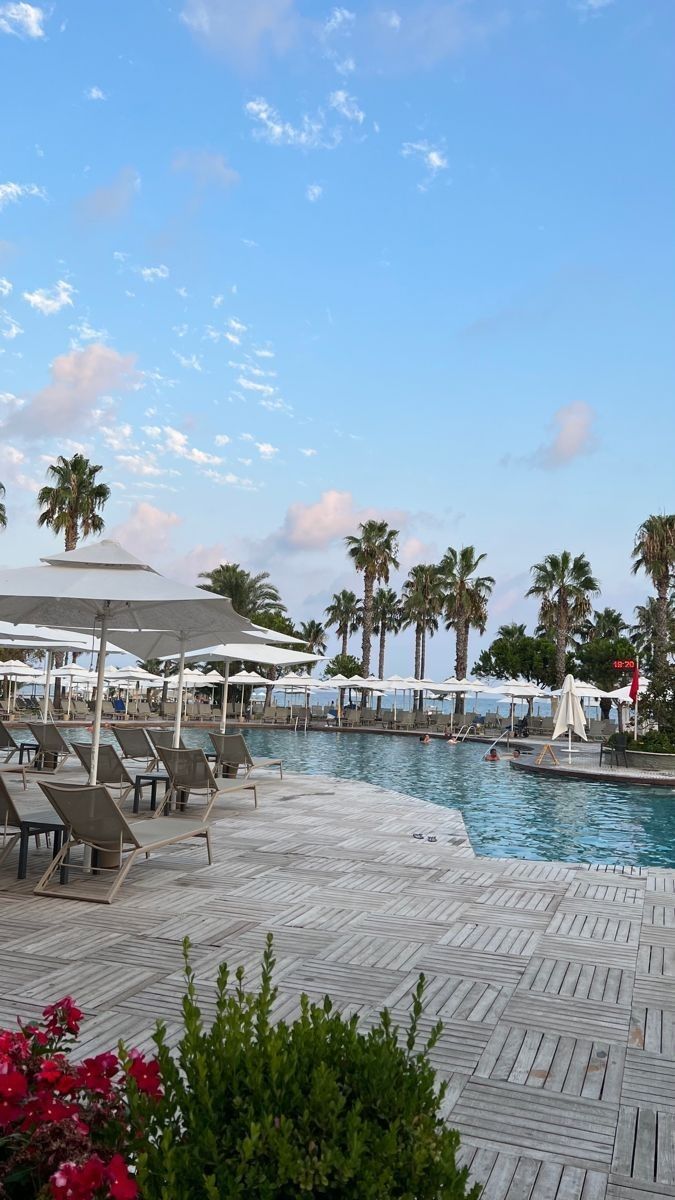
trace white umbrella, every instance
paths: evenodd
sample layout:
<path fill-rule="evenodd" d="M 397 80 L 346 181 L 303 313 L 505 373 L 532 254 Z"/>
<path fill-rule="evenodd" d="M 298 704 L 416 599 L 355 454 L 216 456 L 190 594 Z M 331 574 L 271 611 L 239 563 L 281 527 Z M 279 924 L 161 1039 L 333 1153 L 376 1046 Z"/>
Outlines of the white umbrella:
<path fill-rule="evenodd" d="M 295 665 L 321 661 L 321 656 L 290 650 L 278 645 L 257 644 L 236 642 L 215 645 L 203 650 L 196 650 L 186 655 L 187 661 L 225 662 L 223 703 L 220 727 L 221 732 L 226 731 L 227 713 L 227 701 L 229 678 L 229 662 L 243 661 L 277 667 L 288 665 Z M 264 682 L 266 687 L 271 686 L 274 681 L 268 679 Z"/>
<path fill-rule="evenodd" d="M 123 645 L 130 631 L 163 631 L 170 634 L 175 643 L 200 634 L 207 641 L 222 624 L 242 623 L 226 600 L 202 590 L 168 580 L 123 549 L 118 543 L 104 540 L 61 554 L 43 558 L 38 566 L 0 571 L 0 619 L 12 621 L 33 620 L 61 627 L 65 623 L 80 629 L 98 629 L 100 641 L 96 700 L 92 738 L 90 781 L 96 782 L 105 673 L 105 653 L 109 631 L 115 631 Z"/>
<path fill-rule="evenodd" d="M 572 732 L 576 733 L 582 740 L 587 741 L 585 727 L 586 721 L 580 701 L 575 689 L 575 681 L 573 675 L 567 674 L 561 692 L 552 740 L 555 740 L 566 732 L 568 736 L 568 757 L 571 762 L 571 742 Z"/>

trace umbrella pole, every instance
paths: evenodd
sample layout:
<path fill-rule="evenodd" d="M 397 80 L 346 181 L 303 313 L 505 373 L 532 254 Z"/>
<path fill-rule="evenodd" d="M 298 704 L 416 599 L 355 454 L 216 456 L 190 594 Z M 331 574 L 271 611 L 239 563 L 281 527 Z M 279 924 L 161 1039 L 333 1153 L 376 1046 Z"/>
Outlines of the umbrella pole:
<path fill-rule="evenodd" d="M 89 785 L 95 785 L 97 781 L 97 772 L 102 716 L 102 710 L 105 682 L 105 664 L 109 616 L 109 607 L 107 602 L 105 603 L 101 620 L 100 641 L 97 675 L 97 687 L 92 736 L 91 762 L 89 777 Z"/>
<path fill-rule="evenodd" d="M 638 738 L 638 697 L 637 693 L 635 698 L 634 719 L 634 738 L 636 742 Z"/>
<path fill-rule="evenodd" d="M 185 657 L 185 650 L 184 646 L 181 650 L 179 661 L 178 680 L 177 686 L 178 690 L 173 736 L 173 748 L 177 749 L 180 745 L 183 693 L 184 689 Z"/>
<path fill-rule="evenodd" d="M 222 712 L 220 726 L 220 732 L 223 733 L 226 731 L 228 694 L 229 682 L 229 674 L 230 664 L 228 660 L 225 664 L 223 692 Z"/>
<path fill-rule="evenodd" d="M 47 654 L 45 673 L 45 680 L 42 719 L 44 724 L 48 723 L 49 711 L 49 691 L 51 678 L 52 660 L 52 652 L 50 649 Z"/>

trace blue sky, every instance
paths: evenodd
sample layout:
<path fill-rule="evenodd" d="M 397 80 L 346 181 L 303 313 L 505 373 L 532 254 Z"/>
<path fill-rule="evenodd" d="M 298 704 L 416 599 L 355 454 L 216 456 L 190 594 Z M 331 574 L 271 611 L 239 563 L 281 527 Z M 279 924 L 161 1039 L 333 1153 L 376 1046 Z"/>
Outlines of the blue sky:
<path fill-rule="evenodd" d="M 0 175 L 0 477 L 6 485 L 9 526 L 0 545 L 5 564 L 25 564 L 53 547 L 52 536 L 35 528 L 35 493 L 53 456 L 82 449 L 103 467 L 114 494 L 106 512 L 108 530 L 141 556 L 186 580 L 226 559 L 271 572 L 296 620 L 320 615 L 334 590 L 355 584 L 340 539 L 368 515 L 384 515 L 400 530 L 402 567 L 437 558 L 449 544 L 471 543 L 488 555 L 486 567 L 497 579 L 490 626 L 535 615 L 524 598 L 530 565 L 550 550 L 586 551 L 603 586 L 602 602 L 630 612 L 647 587 L 628 573 L 631 540 L 644 515 L 673 508 L 673 57 L 675 14 L 671 0 L 418 0 L 333 6 L 299 0 L 192 0 L 34 5 L 0 0 L 0 94 L 4 116 Z M 430 669 L 441 676 L 454 665 L 452 638 L 439 634 L 429 652 Z M 391 649 L 390 670 L 411 669 L 409 639 Z"/>

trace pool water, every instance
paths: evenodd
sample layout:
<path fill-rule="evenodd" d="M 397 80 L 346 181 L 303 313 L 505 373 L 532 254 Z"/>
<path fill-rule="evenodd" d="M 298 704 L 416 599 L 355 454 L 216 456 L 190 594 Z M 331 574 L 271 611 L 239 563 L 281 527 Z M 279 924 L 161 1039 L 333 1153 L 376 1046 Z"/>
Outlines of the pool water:
<path fill-rule="evenodd" d="M 467 744 L 449 745 L 437 739 L 425 747 L 415 738 L 385 737 L 354 733 L 289 732 L 251 728 L 244 731 L 253 756 L 282 757 L 286 771 L 364 781 L 461 811 L 473 848 L 479 855 L 579 862 L 675 867 L 675 790 L 622 787 L 611 783 L 545 779 L 511 769 L 507 761 L 484 763 L 485 746 Z M 186 746 L 209 746 L 206 730 L 186 729 L 183 734 Z M 434 833 L 434 817 L 432 808 L 419 832 Z M 89 740 L 88 730 L 67 731 L 78 740 Z"/>

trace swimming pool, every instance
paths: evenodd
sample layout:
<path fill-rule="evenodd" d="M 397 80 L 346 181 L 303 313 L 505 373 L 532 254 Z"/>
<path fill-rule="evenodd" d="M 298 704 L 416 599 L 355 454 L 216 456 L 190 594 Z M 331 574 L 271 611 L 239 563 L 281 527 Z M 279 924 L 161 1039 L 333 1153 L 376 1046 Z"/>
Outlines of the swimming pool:
<path fill-rule="evenodd" d="M 615 787 L 611 784 L 545 780 L 511 769 L 505 760 L 492 765 L 482 762 L 486 747 L 468 744 L 450 745 L 438 740 L 422 747 L 417 739 L 357 734 L 292 733 L 251 728 L 244 732 L 253 755 L 283 757 L 286 770 L 364 781 L 461 810 L 475 853 L 491 856 L 511 856 L 535 859 L 675 867 L 675 791 Z M 185 730 L 185 744 L 207 744 L 203 730 Z M 423 833 L 433 833 L 433 813 L 431 809 Z"/>
<path fill-rule="evenodd" d="M 468 744 L 450 745 L 438 740 L 422 747 L 416 738 L 388 737 L 354 733 L 289 732 L 251 728 L 244 731 L 253 755 L 283 757 L 285 770 L 360 780 L 461 810 L 473 848 L 480 855 L 579 862 L 620 863 L 644 866 L 675 867 L 675 790 L 624 788 L 609 783 L 543 779 L 511 769 L 505 760 L 492 765 L 482 762 L 486 747 Z M 183 734 L 186 745 L 208 745 L 207 732 L 188 728 Z M 434 815 L 430 807 L 423 833 L 434 832 Z M 76 739 L 87 740 L 90 734 L 78 729 Z"/>

